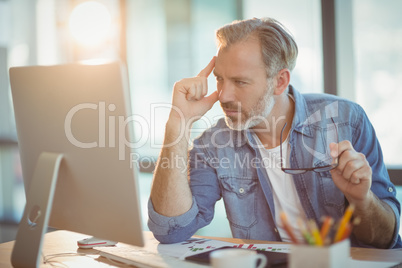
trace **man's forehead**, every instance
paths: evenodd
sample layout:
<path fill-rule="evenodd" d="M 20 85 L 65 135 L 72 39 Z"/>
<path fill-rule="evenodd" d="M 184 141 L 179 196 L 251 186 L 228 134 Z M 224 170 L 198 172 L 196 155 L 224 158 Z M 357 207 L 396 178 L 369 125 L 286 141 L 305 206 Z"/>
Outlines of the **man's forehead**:
<path fill-rule="evenodd" d="M 259 69 L 265 71 L 265 66 L 262 57 L 261 49 L 259 43 L 254 40 L 250 40 L 232 44 L 231 46 L 219 49 L 217 54 L 214 73 L 219 74 L 222 72 L 229 72 L 235 75 L 239 75 L 246 72 L 253 72 Z"/>

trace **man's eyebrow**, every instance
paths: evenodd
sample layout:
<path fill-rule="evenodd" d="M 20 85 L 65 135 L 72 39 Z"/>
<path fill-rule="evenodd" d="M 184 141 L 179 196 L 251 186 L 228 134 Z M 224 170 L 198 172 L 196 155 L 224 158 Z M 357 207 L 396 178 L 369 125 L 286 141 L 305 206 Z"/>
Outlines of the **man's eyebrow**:
<path fill-rule="evenodd" d="M 240 80 L 251 81 L 251 78 L 244 76 L 238 75 L 236 75 L 232 77 L 229 77 L 230 80 Z M 219 73 L 216 72 L 214 68 L 213 73 L 213 74 L 215 77 L 219 77 L 220 76 Z"/>
<path fill-rule="evenodd" d="M 252 80 L 250 78 L 245 76 L 239 76 L 241 75 L 237 76 L 230 77 L 231 80 L 243 80 L 247 81 Z"/>

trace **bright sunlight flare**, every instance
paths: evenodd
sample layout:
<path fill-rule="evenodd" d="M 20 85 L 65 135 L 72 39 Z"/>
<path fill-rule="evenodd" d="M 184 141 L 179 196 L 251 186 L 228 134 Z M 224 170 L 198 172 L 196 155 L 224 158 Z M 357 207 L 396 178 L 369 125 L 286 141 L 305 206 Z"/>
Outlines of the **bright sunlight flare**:
<path fill-rule="evenodd" d="M 111 26 L 111 16 L 109 11 L 102 3 L 94 1 L 89 1 L 80 4 L 75 7 L 72 12 L 69 21 L 69 27 L 72 34 L 75 39 L 80 43 L 84 45 L 91 46 L 97 45 L 106 39 Z"/>

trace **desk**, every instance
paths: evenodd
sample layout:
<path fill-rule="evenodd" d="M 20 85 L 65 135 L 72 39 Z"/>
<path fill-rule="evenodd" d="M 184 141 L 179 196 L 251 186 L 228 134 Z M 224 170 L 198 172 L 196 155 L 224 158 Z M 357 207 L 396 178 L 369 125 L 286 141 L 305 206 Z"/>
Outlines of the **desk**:
<path fill-rule="evenodd" d="M 98 255 L 96 250 L 90 249 L 78 249 L 76 242 L 89 236 L 87 235 L 66 231 L 55 231 L 46 234 L 43 249 L 43 254 L 48 257 L 53 254 L 66 253 L 85 253 L 87 256 L 76 256 L 58 257 L 56 261 L 65 263 L 69 267 L 127 267 L 125 264 L 117 265 Z M 402 249 L 394 250 L 368 249 L 362 248 L 351 248 L 351 257 L 356 260 L 377 261 L 397 262 L 402 263 Z M 13 241 L 1 244 L 0 245 L 0 267 L 12 267 L 10 262 L 11 254 L 14 243 Z M 211 237 L 207 237 L 203 236 L 203 238 L 209 238 L 233 243 L 244 244 L 257 244 L 276 243 L 273 242 L 227 238 Z M 150 236 L 151 232 L 146 232 L 145 237 Z M 50 265 L 43 265 L 43 267 L 53 267 Z"/>

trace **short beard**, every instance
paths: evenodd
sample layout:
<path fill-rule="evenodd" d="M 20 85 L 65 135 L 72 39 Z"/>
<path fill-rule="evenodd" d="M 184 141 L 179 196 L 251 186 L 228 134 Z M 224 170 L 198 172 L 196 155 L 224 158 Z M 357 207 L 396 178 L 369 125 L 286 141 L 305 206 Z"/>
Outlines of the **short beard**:
<path fill-rule="evenodd" d="M 275 102 L 273 95 L 274 88 L 272 80 L 268 80 L 268 83 L 266 91 L 262 98 L 258 100 L 257 104 L 252 108 L 250 112 L 243 112 L 239 113 L 239 117 L 237 119 L 236 123 L 229 117 L 225 115 L 225 120 L 226 124 L 230 129 L 238 131 L 249 129 L 254 127 L 261 123 L 261 122 L 266 121 L 274 106 Z M 241 105 L 237 109 L 241 111 Z M 242 116 L 247 120 L 242 120 Z"/>

